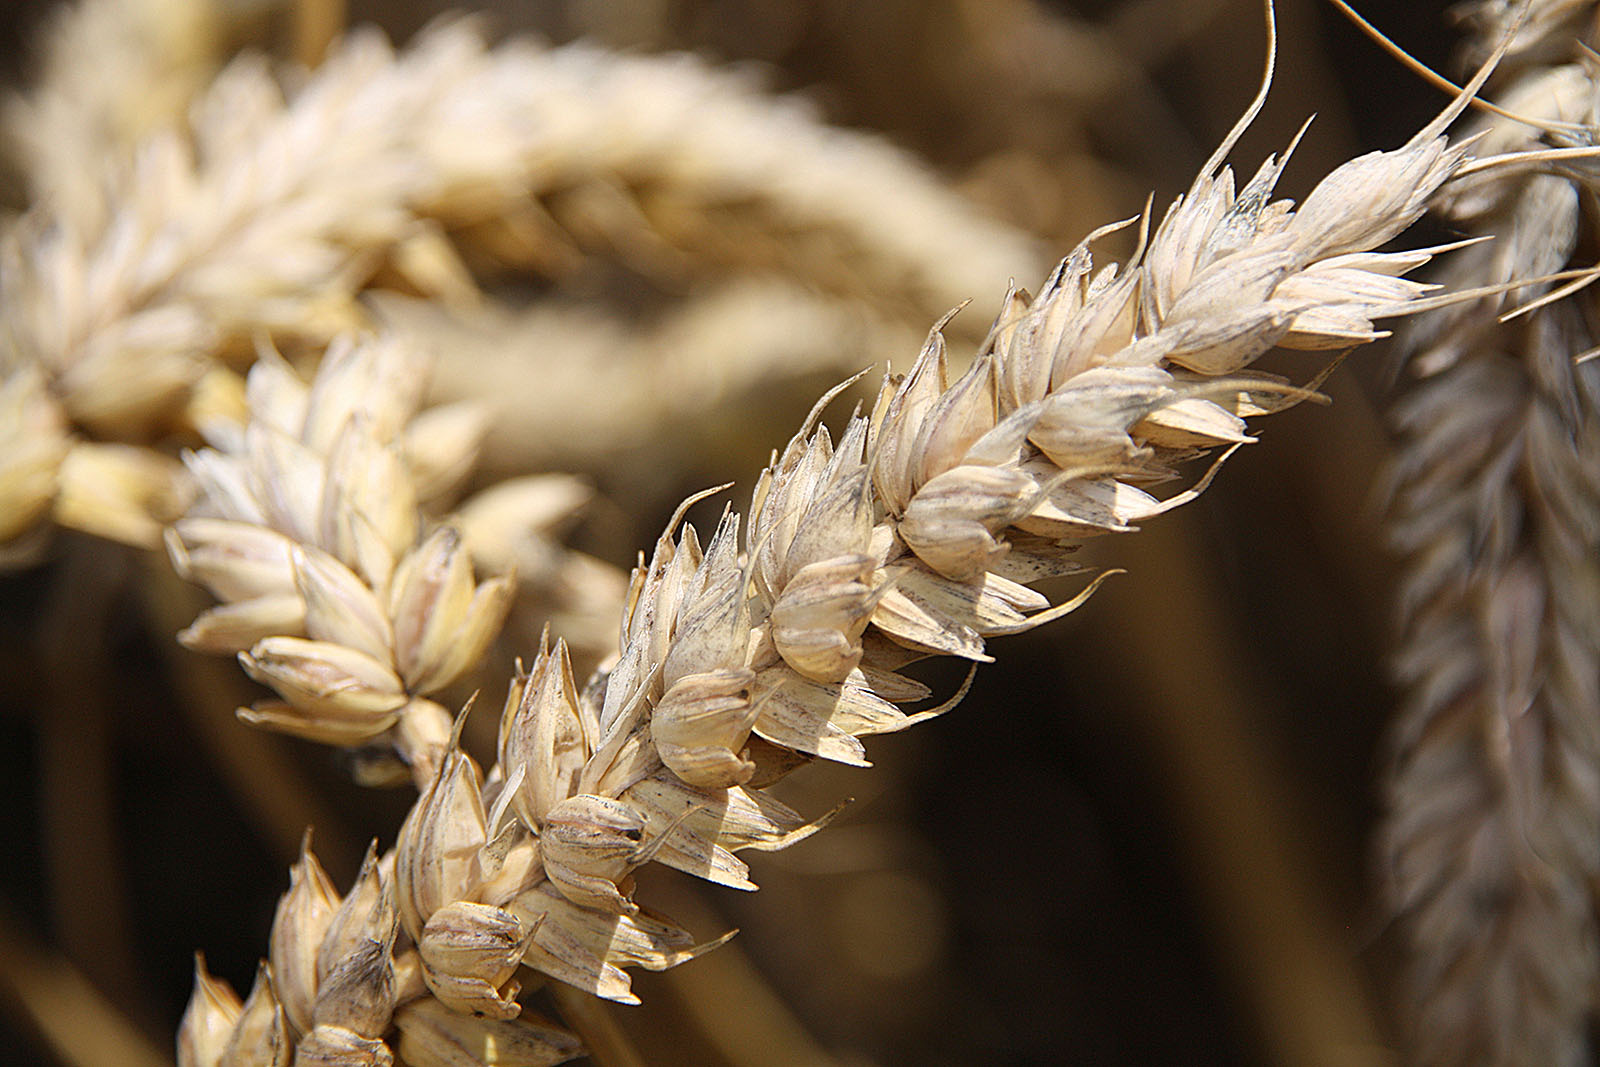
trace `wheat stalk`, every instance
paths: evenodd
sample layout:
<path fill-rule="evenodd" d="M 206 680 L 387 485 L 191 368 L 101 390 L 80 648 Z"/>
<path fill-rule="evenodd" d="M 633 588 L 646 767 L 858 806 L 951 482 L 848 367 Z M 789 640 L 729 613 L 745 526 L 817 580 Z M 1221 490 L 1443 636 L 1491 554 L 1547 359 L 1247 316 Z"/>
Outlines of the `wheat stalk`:
<path fill-rule="evenodd" d="M 1390 906 L 1399 918 L 1411 953 L 1405 988 L 1419 1063 L 1574 1064 L 1590 1061 L 1586 1031 L 1600 970 L 1592 888 L 1600 865 L 1600 624 L 1594 610 L 1600 588 L 1600 444 L 1595 371 L 1571 361 L 1595 345 L 1592 298 L 1586 293 L 1503 322 L 1510 293 L 1442 311 L 1416 323 L 1407 343 L 1422 382 L 1394 411 L 1400 443 L 1391 531 L 1410 571 L 1399 595 L 1405 631 L 1397 666 L 1409 696 L 1395 729 L 1381 844 Z M 1439 280 L 1454 287 L 1532 277 L 1564 268 L 1594 236 L 1592 169 L 1580 163 L 1554 169 L 1474 175 L 1446 188 L 1440 210 L 1465 231 L 1499 236 L 1456 256 Z M 1593 39 L 1594 4 L 1534 3 L 1514 40 L 1498 103 L 1563 137 L 1564 123 L 1596 123 L 1594 70 L 1580 50 Z M 1487 153 L 1539 147 L 1540 127 L 1492 116 L 1477 125 Z M 1479 4 L 1470 12 L 1478 50 L 1508 34 L 1509 4 Z M 1542 291 L 1531 287 L 1513 295 L 1523 302 Z"/>
<path fill-rule="evenodd" d="M 395 1023 L 407 1062 L 445 1062 L 431 1019 L 450 1019 L 462 1034 L 523 1026 L 518 965 L 611 1000 L 635 1001 L 625 967 L 670 968 L 712 947 L 633 901 L 634 871 L 652 859 L 733 888 L 754 889 L 737 850 L 783 848 L 819 829 L 763 792 L 766 786 L 814 757 L 864 766 L 863 736 L 905 729 L 956 703 L 907 712 L 930 693 L 900 669 L 931 654 L 987 661 L 986 639 L 1032 628 L 1079 607 L 1104 577 L 1054 608 L 1025 583 L 1081 570 L 1071 554 L 1084 539 L 1121 531 L 1194 498 L 1211 477 L 1161 499 L 1143 489 L 1171 479 L 1177 465 L 1216 447 L 1247 444 L 1244 417 L 1283 408 L 1308 394 L 1246 368 L 1269 348 L 1345 348 L 1378 336 L 1373 320 L 1433 306 L 1425 286 L 1402 277 L 1432 253 L 1370 251 L 1406 228 L 1465 156 L 1442 135 L 1489 67 L 1467 93 L 1401 149 L 1361 157 L 1331 172 L 1297 209 L 1271 195 L 1283 161 L 1271 157 L 1241 190 L 1223 160 L 1261 103 L 1261 97 L 1126 265 L 1093 270 L 1089 239 L 1064 260 L 1035 297 L 1016 289 L 969 370 L 951 381 L 940 322 L 907 373 L 886 378 L 870 413 L 852 415 L 836 442 L 817 422 L 831 391 L 758 480 L 747 520 L 727 508 L 705 546 L 680 512 L 633 573 L 615 661 L 580 691 L 564 641 L 546 642 L 513 683 L 502 712 L 497 764 L 485 775 L 453 739 L 407 819 L 393 853 L 369 868 L 342 903 L 306 851 L 274 924 L 269 990 L 282 1010 L 273 1040 L 366 1049 L 367 1062 L 388 1062 L 376 1045 Z M 182 1048 L 218 1047 L 246 1032 L 226 999 L 212 994 L 203 978 L 180 1037 Z"/>

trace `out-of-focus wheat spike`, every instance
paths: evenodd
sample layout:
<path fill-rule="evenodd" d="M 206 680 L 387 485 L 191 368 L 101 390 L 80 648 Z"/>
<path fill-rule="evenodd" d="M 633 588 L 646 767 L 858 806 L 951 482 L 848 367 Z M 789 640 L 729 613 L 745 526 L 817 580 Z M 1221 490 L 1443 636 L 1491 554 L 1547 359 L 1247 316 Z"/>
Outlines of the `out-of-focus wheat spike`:
<path fill-rule="evenodd" d="M 194 499 L 195 486 L 179 461 L 150 449 L 134 446 L 80 441 L 74 444 L 61 463 L 53 518 L 59 525 L 92 533 L 103 538 L 148 549 L 160 547 L 164 525 L 177 519 Z"/>
<path fill-rule="evenodd" d="M 96 230 L 115 208 L 101 182 L 108 162 L 125 162 L 138 140 L 181 121 L 190 102 L 214 74 L 222 59 L 225 13 L 218 0 L 89 0 L 58 9 L 44 38 L 34 89 L 6 101 L 2 117 L 7 150 L 15 170 L 25 177 L 33 201 L 50 203 L 57 214 L 83 230 Z"/>
<path fill-rule="evenodd" d="M 568 242 L 586 233 L 604 248 L 677 279 L 686 267 L 775 267 L 822 287 L 866 293 L 897 314 L 923 315 L 982 287 L 982 279 L 1036 269 L 1036 253 L 1026 237 L 982 218 L 904 155 L 871 137 L 826 128 L 797 102 L 764 98 L 743 78 L 713 71 L 686 57 L 620 57 L 580 46 L 550 51 L 522 41 L 487 50 L 468 22 L 442 24 L 399 57 L 375 34 L 356 33 L 288 99 L 259 57 L 241 57 L 196 100 L 188 128 L 154 131 L 126 158 L 105 151 L 57 168 L 104 197 L 104 214 L 45 197 L 0 237 L 0 370 L 43 372 L 72 423 L 95 438 L 140 442 L 164 432 L 212 373 L 212 357 L 244 346 L 259 332 L 320 342 L 367 319 L 353 298 L 387 255 L 412 282 L 434 277 L 459 299 L 467 280 L 453 260 L 442 271 L 413 264 L 419 235 L 434 234 L 433 264 L 440 263 L 439 222 L 473 243 L 468 231 L 513 228 L 520 211 L 541 210 Z M 53 95 L 53 79 L 29 103 L 17 105 L 15 126 L 62 141 L 53 111 L 77 106 L 84 127 L 107 124 L 110 105 L 145 99 L 124 84 L 104 99 Z M 106 36 L 119 8 L 99 3 L 73 22 L 63 42 Z M 131 23 L 170 15 L 168 4 L 129 8 Z M 643 248 L 675 248 L 670 265 L 640 261 Z M 124 26 L 120 45 L 150 36 Z"/>
<path fill-rule="evenodd" d="M 565 548 L 558 538 L 590 501 L 595 492 L 580 480 L 563 474 L 507 479 L 463 501 L 454 518 L 480 571 L 516 574 L 517 592 L 505 624 L 510 647 L 520 649 L 533 645 L 547 625 L 562 634 L 570 647 L 581 676 L 587 676 L 598 663 L 615 651 L 615 614 L 627 587 L 627 574 L 598 558 Z"/>
<path fill-rule="evenodd" d="M 777 266 L 817 284 L 898 304 L 902 310 L 950 304 L 987 289 L 990 279 L 1037 268 L 1039 254 L 1033 242 L 976 214 L 910 158 L 879 139 L 824 126 L 800 99 L 767 97 L 746 73 L 713 70 L 691 56 L 617 55 L 583 44 L 546 51 L 523 42 L 503 48 L 483 72 L 482 89 L 518 103 L 522 109 L 494 151 L 531 160 L 534 192 L 547 194 L 546 210 L 581 239 L 599 239 L 645 266 L 665 249 L 753 266 Z M 466 138 L 458 123 L 433 125 L 431 153 L 463 150 Z M 476 204 L 461 197 L 441 213 L 450 221 L 468 221 Z M 516 130 L 523 125 L 539 130 L 531 155 Z M 474 143 L 474 156 L 492 150 Z"/>
<path fill-rule="evenodd" d="M 140 1 L 127 8 L 100 2 L 69 18 L 44 88 L 12 110 L 19 137 L 61 148 L 61 162 L 40 164 L 39 186 L 53 190 L 0 234 L 0 373 L 41 372 L 75 428 L 95 439 L 144 443 L 166 432 L 183 415 L 215 408 L 192 402 L 215 377 L 215 357 L 245 350 L 259 333 L 317 344 L 368 319 L 355 298 L 387 259 L 401 278 L 465 305 L 472 282 L 443 237 L 444 228 L 472 248 L 477 235 L 527 233 L 518 221 L 532 211 L 552 226 L 557 244 L 617 255 L 677 286 L 687 272 L 769 267 L 821 288 L 866 295 L 892 315 L 920 318 L 983 287 L 984 279 L 1037 270 L 1037 251 L 1026 236 L 982 217 L 908 157 L 870 136 L 827 128 L 801 102 L 763 97 L 746 77 L 715 71 L 688 57 L 615 56 L 582 45 L 550 50 L 522 41 L 488 49 L 467 20 L 441 23 L 399 56 L 375 33 L 356 32 L 288 96 L 259 56 L 241 56 L 194 100 L 186 126 L 118 116 L 152 95 L 133 90 L 150 77 L 75 79 L 83 94 L 60 92 L 71 59 L 104 36 L 152 75 L 170 60 L 189 73 L 159 82 L 179 101 L 190 96 L 214 12 L 199 0 L 174 6 Z M 125 125 L 126 152 L 89 150 L 61 132 Z M 430 495 L 450 487 L 455 469 L 443 464 L 420 487 Z M 512 250 L 501 240 L 499 251 L 524 264 L 545 261 L 539 248 Z M 672 351 L 693 351 L 704 336 L 673 338 Z M 79 189 L 93 189 L 103 211 L 83 207 Z M 704 321 L 684 319 L 679 329 L 710 335 Z M 459 419 L 447 428 L 469 439 L 474 427 Z M 651 390 L 656 403 L 682 390 Z M 808 324 L 790 337 L 819 336 Z"/>
<path fill-rule="evenodd" d="M 517 313 L 488 306 L 470 315 L 448 315 L 427 302 L 380 294 L 374 303 L 386 325 L 438 352 L 434 390 L 443 398 L 470 398 L 495 409 L 494 429 L 485 444 L 485 462 L 499 468 L 600 467 L 609 456 L 643 447 L 686 419 L 702 420 L 707 410 L 756 392 L 774 392 L 783 380 L 842 373 L 870 363 L 880 352 L 902 350 L 922 334 L 857 302 L 820 295 L 777 277 L 740 280 L 709 288 L 643 324 L 605 316 L 592 307 L 548 302 Z M 692 454 L 652 457 L 655 464 L 692 462 Z M 603 403 L 571 403 L 573 396 L 604 397 Z M 539 391 L 524 388 L 529 379 L 546 383 Z"/>
<path fill-rule="evenodd" d="M 1571 360 L 1596 344 L 1592 290 L 1504 323 L 1497 316 L 1542 291 L 1531 288 L 1419 318 L 1407 334 L 1412 366 L 1424 380 L 1394 410 L 1401 443 L 1395 465 L 1392 534 L 1409 570 L 1398 597 L 1405 628 L 1396 668 L 1408 698 L 1394 729 L 1380 852 L 1386 890 L 1409 954 L 1404 988 L 1415 1060 L 1430 1067 L 1511 1066 L 1590 1063 L 1587 1034 L 1600 972 L 1593 889 L 1600 865 L 1600 479 L 1600 372 Z M 1455 226 L 1497 238 L 1460 252 L 1437 280 L 1456 289 L 1549 273 L 1584 259 L 1597 234 L 1592 170 L 1577 169 L 1574 180 L 1549 174 L 1484 172 L 1446 188 L 1439 205 Z M 1515 40 L 1495 98 L 1538 120 L 1595 122 L 1596 84 L 1580 42 L 1593 43 L 1593 3 L 1534 2 Z M 1468 9 L 1478 53 L 1503 39 L 1524 4 L 1482 3 Z M 1487 152 L 1538 147 L 1538 130 L 1493 116 L 1479 121 Z"/>
<path fill-rule="evenodd" d="M 1571 60 L 1573 41 L 1590 30 L 1593 15 L 1591 0 L 1535 0 L 1525 5 L 1515 0 L 1476 0 L 1460 8 L 1457 16 L 1470 35 L 1463 43 L 1464 63 L 1476 67 L 1507 34 L 1512 34 L 1506 56 L 1516 71 L 1548 66 Z M 1581 121 L 1573 115 L 1562 121 Z"/>
<path fill-rule="evenodd" d="M 781 267 L 822 285 L 837 282 L 922 313 L 982 288 L 982 279 L 1035 269 L 1036 252 L 1017 232 L 984 220 L 905 156 L 871 137 L 825 128 L 799 103 L 762 97 L 747 82 L 684 57 L 616 56 L 578 45 L 549 51 L 523 41 L 486 49 L 469 22 L 441 23 L 398 57 L 376 33 L 353 33 L 289 100 L 257 59 L 236 61 L 195 104 L 193 129 L 142 143 L 135 162 L 102 175 L 116 212 L 104 227 L 80 227 L 41 203 L 8 235 L 3 365 L 39 364 L 53 377 L 71 416 L 97 433 L 128 438 L 146 437 L 192 390 L 210 353 L 262 330 L 320 340 L 365 318 L 352 299 L 378 260 L 410 237 L 420 216 L 455 226 L 502 221 L 532 196 L 570 203 L 575 189 L 611 188 L 633 206 L 620 218 L 591 219 L 614 248 L 634 240 L 699 242 L 706 217 L 739 231 L 739 239 L 707 253 L 711 261 L 751 266 L 751 256 L 779 255 Z"/>

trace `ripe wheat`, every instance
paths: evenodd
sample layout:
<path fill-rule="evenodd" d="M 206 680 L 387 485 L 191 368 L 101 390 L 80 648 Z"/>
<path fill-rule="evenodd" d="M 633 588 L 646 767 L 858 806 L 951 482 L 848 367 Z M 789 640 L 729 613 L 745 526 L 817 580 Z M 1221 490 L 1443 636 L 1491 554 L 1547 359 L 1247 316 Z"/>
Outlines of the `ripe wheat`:
<path fill-rule="evenodd" d="M 836 440 L 818 423 L 831 391 L 759 478 L 747 517 L 726 508 L 705 544 L 680 512 L 631 576 L 616 659 L 581 688 L 564 640 L 544 641 L 504 701 L 496 764 L 485 774 L 452 736 L 423 767 L 423 790 L 389 856 L 375 857 L 342 901 L 306 849 L 275 919 L 268 965 L 247 1009 L 202 972 L 179 1038 L 186 1064 L 282 1062 L 290 1045 L 315 1062 L 389 1063 L 393 1028 L 407 1063 L 559 1062 L 575 1052 L 517 1001 L 521 965 L 609 1000 L 635 1001 L 626 967 L 669 968 L 713 947 L 634 902 L 634 871 L 652 859 L 733 888 L 754 889 L 738 850 L 784 848 L 819 829 L 762 790 L 813 757 L 865 766 L 864 736 L 900 730 L 949 710 L 956 698 L 908 712 L 931 694 L 901 668 L 932 654 L 987 661 L 987 639 L 1036 627 L 1079 607 L 1101 581 L 1053 608 L 1028 583 L 1081 570 L 1072 553 L 1087 538 L 1120 532 L 1195 498 L 1215 471 L 1162 499 L 1148 492 L 1206 451 L 1249 443 L 1244 419 L 1289 406 L 1308 393 L 1247 368 L 1270 348 L 1351 348 L 1381 335 L 1373 321 L 1434 306 L 1428 286 L 1404 278 L 1435 251 L 1374 252 L 1411 224 L 1466 155 L 1443 136 L 1467 95 L 1404 146 L 1339 166 L 1297 207 L 1271 196 L 1284 161 L 1271 157 L 1241 189 L 1224 160 L 1261 98 L 1153 230 L 1140 219 L 1140 247 L 1128 265 L 1093 268 L 1090 238 L 1064 259 L 1035 296 L 1014 289 L 968 371 L 951 376 L 940 322 L 907 372 L 886 378 L 870 411 L 851 414 Z M 254 651 L 244 661 L 296 707 L 262 721 L 334 740 L 392 732 L 395 710 L 426 692 L 431 636 L 455 625 L 477 634 L 470 572 L 458 565 L 448 595 L 411 596 L 414 569 L 369 566 L 360 537 L 329 537 L 305 510 L 323 494 L 280 509 L 269 585 L 296 588 L 310 641 L 265 637 L 282 656 L 271 671 Z M 395 457 L 352 447 L 326 467 L 346 484 L 387 484 Z M 201 508 L 233 508 L 238 539 L 259 536 L 229 478 L 211 475 Z M 251 372 L 258 395 L 296 390 L 270 360 Z M 452 538 L 448 525 L 407 547 L 398 529 L 380 563 Z M 409 380 L 382 369 L 395 350 L 379 341 L 367 347 L 373 383 Z M 254 506 L 280 492 L 276 460 L 258 469 Z M 369 421 L 350 400 L 393 406 L 355 389 L 341 400 L 349 429 Z M 485 1054 L 504 1034 L 528 1051 L 508 1062 Z M 309 393 L 340 396 L 337 369 L 322 371 Z M 315 574 L 305 544 L 317 544 L 331 559 Z M 225 563 L 209 581 L 219 592 L 229 573 Z"/>

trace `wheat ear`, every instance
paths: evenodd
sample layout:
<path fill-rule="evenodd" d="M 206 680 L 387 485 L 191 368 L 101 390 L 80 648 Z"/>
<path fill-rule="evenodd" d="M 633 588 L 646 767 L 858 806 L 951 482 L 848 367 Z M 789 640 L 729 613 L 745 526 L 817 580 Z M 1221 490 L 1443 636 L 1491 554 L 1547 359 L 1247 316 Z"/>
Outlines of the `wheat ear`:
<path fill-rule="evenodd" d="M 241 56 L 194 105 L 192 129 L 151 138 L 140 147 L 137 165 L 107 175 L 118 211 L 105 228 L 84 228 L 41 208 L 11 230 L 7 250 L 7 367 L 38 363 L 59 381 L 74 421 L 116 437 L 139 437 L 196 381 L 198 356 L 264 328 L 322 339 L 363 319 L 349 301 L 375 256 L 428 235 L 422 219 L 519 231 L 516 218 L 543 211 L 536 198 L 590 186 L 637 192 L 678 212 L 739 224 L 729 205 L 753 205 L 779 236 L 806 232 L 854 252 L 854 265 L 879 292 L 947 304 L 989 277 L 1036 263 L 1030 244 L 1013 232 L 976 216 L 904 156 L 875 140 L 820 126 L 799 104 L 758 97 L 742 79 L 714 72 L 685 57 L 619 57 L 579 46 L 550 51 L 522 41 L 487 50 L 469 23 L 440 24 L 399 57 L 375 33 L 357 32 L 287 101 L 259 57 Z"/>
<path fill-rule="evenodd" d="M 93 441 L 149 442 L 206 401 L 219 356 L 247 351 L 257 333 L 317 345 L 368 320 L 354 298 L 383 263 L 426 291 L 464 299 L 476 292 L 442 226 L 476 253 L 559 272 L 583 261 L 585 241 L 633 251 L 638 264 L 665 250 L 699 246 L 712 262 L 776 266 L 836 291 L 869 291 L 897 312 L 947 306 L 991 277 L 1033 269 L 1038 260 L 1030 240 L 978 216 L 910 159 L 871 137 L 825 128 L 801 104 L 760 97 L 746 79 L 712 71 L 688 57 L 620 57 L 580 46 L 549 50 L 524 41 L 487 48 L 470 23 L 441 23 L 400 56 L 375 33 L 356 32 L 287 99 L 260 56 L 242 56 L 191 104 L 191 124 L 144 139 L 133 156 L 89 170 L 109 208 L 99 216 L 46 199 L 7 229 L 0 247 L 0 375 L 42 373 L 71 427 Z M 68 507 L 64 516 L 148 545 L 155 529 L 181 511 L 181 479 L 172 468 L 128 471 L 126 463 L 86 472 L 97 489 L 115 488 L 116 513 L 98 522 Z M 34 129 L 56 98 L 51 84 L 19 113 L 19 128 Z M 30 475 L 11 513 L 38 512 L 40 478 Z M 176 495 L 176 508 L 142 513 L 139 504 Z M 680 273 L 688 256 L 679 250 L 657 268 Z"/>
<path fill-rule="evenodd" d="M 1600 867 L 1600 564 L 1600 374 L 1572 359 L 1598 344 L 1589 292 L 1505 321 L 1508 301 L 1527 302 L 1544 290 L 1532 287 L 1419 318 L 1408 339 L 1412 365 L 1424 380 L 1394 410 L 1400 437 L 1391 532 L 1409 568 L 1398 603 L 1406 627 L 1396 666 L 1408 697 L 1394 731 L 1381 848 L 1389 899 L 1411 953 L 1405 983 L 1416 1061 L 1426 1064 L 1576 1064 L 1590 1061 L 1585 1032 L 1600 971 L 1592 886 Z M 1537 276 L 1564 268 L 1597 234 L 1590 165 L 1474 175 L 1446 188 L 1439 208 L 1467 233 L 1498 236 L 1453 258 L 1439 280 L 1455 288 Z M 1583 42 L 1593 43 L 1594 4 L 1534 3 L 1514 44 L 1497 103 L 1548 127 L 1559 144 L 1564 123 L 1595 124 L 1596 81 Z M 1540 147 L 1539 127 L 1493 116 L 1478 124 L 1484 154 Z M 1507 35 L 1511 5 L 1482 3 L 1471 10 L 1480 48 Z"/>
<path fill-rule="evenodd" d="M 459 1029 L 517 1025 L 519 963 L 607 999 L 635 1001 L 625 967 L 670 968 L 711 947 L 633 901 L 633 871 L 652 859 L 734 888 L 755 888 L 736 850 L 784 848 L 819 828 L 766 795 L 764 787 L 813 757 L 865 765 L 861 736 L 903 729 L 947 710 L 955 701 L 908 713 L 929 691 L 899 669 L 931 654 L 987 660 L 986 639 L 1034 627 L 1077 608 L 1100 582 L 1055 608 L 1024 583 L 1078 570 L 1071 552 L 1085 538 L 1121 531 L 1194 498 L 1207 480 L 1160 500 L 1139 488 L 1169 479 L 1176 464 L 1213 448 L 1248 442 L 1243 420 L 1306 395 L 1245 368 L 1273 346 L 1343 348 L 1376 336 L 1373 320 L 1427 306 L 1422 286 L 1399 277 L 1430 253 L 1370 251 L 1406 228 L 1464 157 L 1442 134 L 1462 100 L 1401 149 L 1364 156 L 1333 171 L 1297 209 L 1270 196 L 1282 162 L 1271 158 L 1241 190 L 1223 160 L 1260 99 L 1128 265 L 1092 272 L 1088 242 L 1064 260 L 1035 297 L 1016 290 L 968 372 L 950 381 L 938 326 L 907 373 L 887 378 L 870 413 L 851 415 L 837 442 L 817 422 L 831 392 L 758 480 L 748 522 L 727 508 L 705 546 L 680 512 L 633 573 L 615 663 L 579 690 L 563 640 L 545 644 L 513 683 L 502 712 L 497 763 L 486 776 L 454 740 L 403 826 L 392 857 L 378 861 L 342 904 L 329 889 L 310 904 L 299 873 L 274 922 L 271 982 L 301 1043 L 333 1040 L 336 1004 L 405 1004 L 394 1017 L 408 1062 L 433 1046 L 416 1018 L 452 1018 Z M 399 921 L 383 923 L 365 985 L 334 983 L 335 915 L 366 911 L 367 878 L 377 878 Z M 183 1033 L 241 1033 L 240 1025 L 197 995 Z M 375 1041 L 386 1015 L 373 1010 L 347 1040 Z"/>

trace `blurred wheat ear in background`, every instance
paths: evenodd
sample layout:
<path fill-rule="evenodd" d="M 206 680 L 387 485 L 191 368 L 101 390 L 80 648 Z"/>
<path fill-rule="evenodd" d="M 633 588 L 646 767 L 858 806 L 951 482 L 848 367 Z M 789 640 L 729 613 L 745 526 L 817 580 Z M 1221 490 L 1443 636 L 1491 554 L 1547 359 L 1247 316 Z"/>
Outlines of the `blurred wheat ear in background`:
<path fill-rule="evenodd" d="M 1410 366 L 1421 380 L 1394 409 L 1401 442 L 1394 470 L 1393 542 L 1407 557 L 1398 605 L 1406 627 L 1396 669 L 1408 696 L 1394 733 L 1381 847 L 1387 891 L 1410 951 L 1403 984 L 1418 1063 L 1587 1064 L 1600 963 L 1593 900 L 1600 849 L 1600 447 L 1595 366 L 1581 362 L 1595 347 L 1593 296 L 1586 290 L 1505 322 L 1502 313 L 1550 288 L 1530 287 L 1423 318 L 1406 333 Z M 1440 199 L 1440 213 L 1468 233 L 1495 234 L 1495 240 L 1464 251 L 1440 276 L 1451 288 L 1537 276 L 1593 260 L 1593 167 L 1556 165 L 1460 180 Z M 1477 151 L 1485 155 L 1544 145 L 1589 144 L 1596 119 L 1592 46 L 1596 12 L 1590 5 L 1534 4 L 1491 93 L 1495 102 L 1541 126 L 1486 115 Z M 1470 47 L 1477 55 L 1509 30 L 1510 5 L 1480 4 L 1469 7 Z"/>

